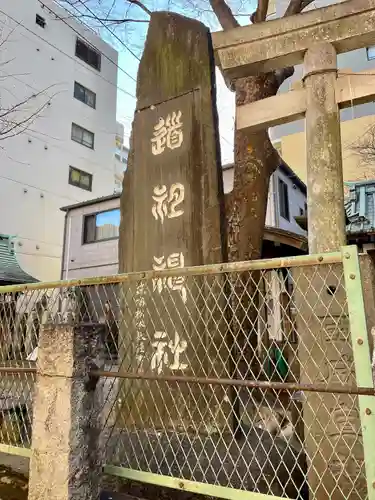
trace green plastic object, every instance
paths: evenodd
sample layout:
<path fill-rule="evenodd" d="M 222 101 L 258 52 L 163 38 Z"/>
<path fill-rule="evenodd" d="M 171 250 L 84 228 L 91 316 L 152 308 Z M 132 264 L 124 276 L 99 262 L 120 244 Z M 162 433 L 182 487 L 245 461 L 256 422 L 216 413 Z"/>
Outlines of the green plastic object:
<path fill-rule="evenodd" d="M 276 372 L 281 380 L 285 380 L 288 376 L 289 368 L 286 360 L 281 350 L 278 346 L 274 345 L 270 347 L 266 360 L 266 368 L 265 370 L 267 374 L 269 379 L 272 379 L 275 373 Z"/>

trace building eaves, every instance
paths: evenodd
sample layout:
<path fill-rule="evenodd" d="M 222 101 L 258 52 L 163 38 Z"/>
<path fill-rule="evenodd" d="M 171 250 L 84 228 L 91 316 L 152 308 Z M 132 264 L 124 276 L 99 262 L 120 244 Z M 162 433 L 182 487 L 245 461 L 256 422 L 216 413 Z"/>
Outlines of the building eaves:
<path fill-rule="evenodd" d="M 83 202 L 78 202 L 78 203 L 66 206 L 60 208 L 61 211 L 68 212 L 74 209 L 92 205 L 97 203 L 114 200 L 120 198 L 121 194 L 122 193 L 115 193 L 113 194 L 104 196 L 93 199 L 87 200 Z"/>
<path fill-rule="evenodd" d="M 282 172 L 305 194 L 307 194 L 307 188 L 305 184 L 296 174 L 285 162 L 282 162 L 279 166 L 280 170 L 284 171 Z M 222 166 L 222 170 L 225 171 L 234 168 L 234 163 L 230 163 Z"/>
<path fill-rule="evenodd" d="M 223 171 L 232 169 L 233 167 L 234 169 L 234 163 L 230 163 L 228 164 L 222 165 L 222 169 Z"/>
<path fill-rule="evenodd" d="M 15 284 L 34 283 L 39 281 L 33 277 L 23 270 L 18 262 L 13 245 L 11 236 L 0 235 L 0 283 Z"/>

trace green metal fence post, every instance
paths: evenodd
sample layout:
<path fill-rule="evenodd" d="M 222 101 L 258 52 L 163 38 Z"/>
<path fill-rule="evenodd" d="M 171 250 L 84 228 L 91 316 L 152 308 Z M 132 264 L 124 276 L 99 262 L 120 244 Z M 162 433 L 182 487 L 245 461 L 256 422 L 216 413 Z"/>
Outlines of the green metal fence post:
<path fill-rule="evenodd" d="M 351 334 L 357 387 L 374 387 L 373 381 L 370 349 L 369 345 L 365 313 L 360 267 L 357 246 L 347 246 L 342 248 L 343 264 Z M 358 396 L 363 443 L 368 496 L 368 500 L 375 500 L 375 396 Z"/>

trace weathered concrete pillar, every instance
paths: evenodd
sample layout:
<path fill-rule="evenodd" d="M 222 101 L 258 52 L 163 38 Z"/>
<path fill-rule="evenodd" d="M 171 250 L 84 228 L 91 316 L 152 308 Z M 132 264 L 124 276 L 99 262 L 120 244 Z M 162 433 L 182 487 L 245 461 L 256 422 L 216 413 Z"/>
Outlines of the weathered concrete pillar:
<path fill-rule="evenodd" d="M 309 253 L 339 251 L 346 241 L 340 127 L 340 117 L 334 91 L 337 74 L 336 52 L 332 45 L 324 43 L 312 46 L 306 53 L 304 81 L 307 101 L 306 125 L 307 181 L 308 193 Z M 300 382 L 308 384 L 339 385 L 355 385 L 355 374 L 347 308 L 342 264 L 331 266 L 324 265 L 294 270 L 296 303 L 297 307 L 298 355 L 301 369 Z M 356 398 L 349 395 L 314 393 L 305 393 L 305 401 L 303 405 L 304 443 L 309 465 L 308 480 L 311 500 L 332 500 L 362 498 L 366 497 L 366 482 L 361 472 L 363 464 L 363 450 L 361 442 L 360 422 Z"/>
<path fill-rule="evenodd" d="M 314 253 L 337 250 L 346 243 L 344 200 L 341 145 L 340 122 L 339 111 L 335 96 L 335 81 L 337 77 L 337 60 L 335 48 L 330 43 L 324 43 L 311 46 L 305 56 L 304 69 L 305 73 L 304 80 L 307 101 L 306 122 L 307 183 L 308 193 L 308 230 L 309 252 Z"/>
<path fill-rule="evenodd" d="M 96 389 L 96 380 L 89 377 L 89 372 L 95 365 L 100 367 L 103 348 L 101 328 L 90 325 L 72 327 L 65 325 L 46 325 L 41 330 L 37 363 L 38 367 L 34 405 L 32 444 L 32 453 L 30 465 L 29 500 L 91 500 L 99 498 L 99 486 L 102 470 L 102 456 L 99 444 L 102 392 Z"/>

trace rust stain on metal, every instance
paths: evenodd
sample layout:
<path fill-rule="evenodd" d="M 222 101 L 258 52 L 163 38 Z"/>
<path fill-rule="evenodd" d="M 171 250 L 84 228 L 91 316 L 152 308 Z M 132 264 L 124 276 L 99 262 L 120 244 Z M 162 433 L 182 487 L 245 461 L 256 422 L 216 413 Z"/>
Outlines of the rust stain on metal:
<path fill-rule="evenodd" d="M 250 388 L 257 388 L 265 390 L 287 390 L 292 392 L 299 391 L 322 393 L 362 395 L 375 395 L 375 388 L 371 387 L 365 387 L 329 386 L 318 384 L 302 384 L 275 382 L 258 381 L 238 379 L 214 378 L 208 378 L 188 376 L 178 376 L 160 375 L 126 372 L 115 372 L 96 370 L 89 373 L 95 376 L 111 378 L 131 379 L 136 380 L 146 380 L 170 383 L 177 383 L 205 385 L 211 385 L 232 386 Z"/>
<path fill-rule="evenodd" d="M 0 366 L 0 373 L 11 374 L 30 374 L 38 372 L 36 367 L 18 367 L 4 366 Z"/>
<path fill-rule="evenodd" d="M 27 291 L 66 288 L 77 286 L 89 286 L 107 284 L 115 284 L 129 282 L 134 282 L 146 279 L 149 280 L 161 277 L 184 276 L 194 276 L 262 270 L 275 269 L 279 269 L 285 267 L 306 267 L 321 264 L 324 259 L 324 264 L 333 264 L 342 262 L 342 256 L 340 252 L 333 252 L 325 255 L 324 258 L 313 254 L 294 257 L 243 261 L 221 264 L 213 264 L 187 267 L 162 271 L 153 271 L 151 270 L 90 278 L 38 283 L 25 285 L 12 285 L 0 286 L 0 294 L 6 293 L 23 292 Z"/>

